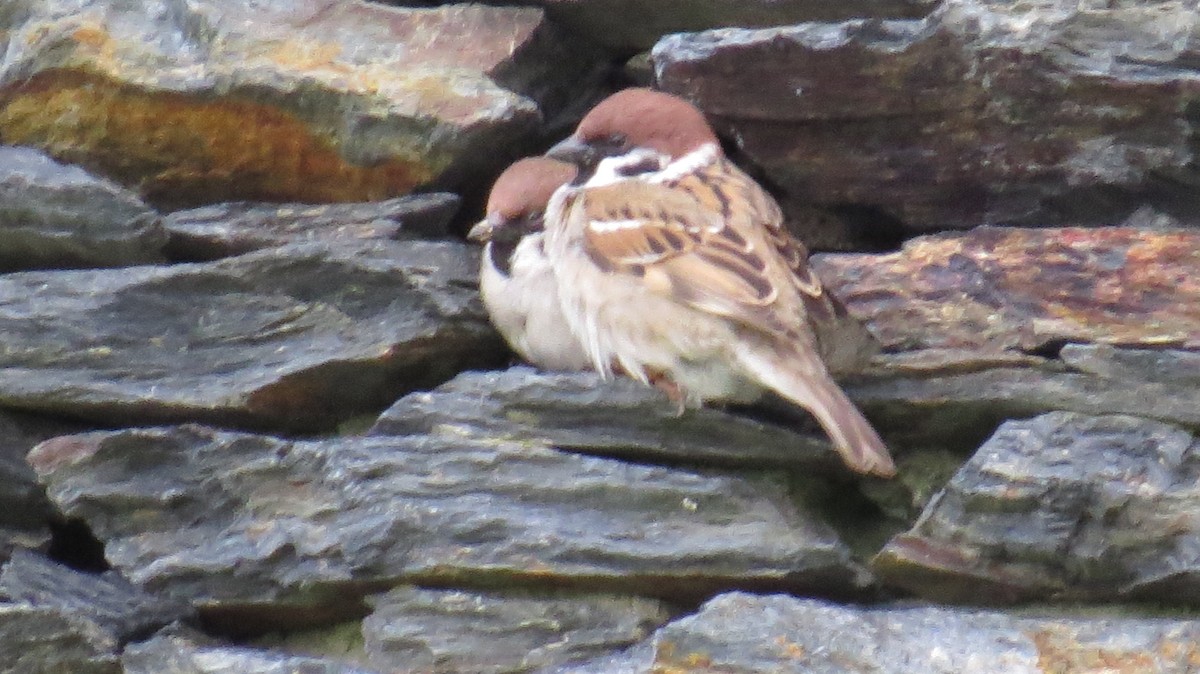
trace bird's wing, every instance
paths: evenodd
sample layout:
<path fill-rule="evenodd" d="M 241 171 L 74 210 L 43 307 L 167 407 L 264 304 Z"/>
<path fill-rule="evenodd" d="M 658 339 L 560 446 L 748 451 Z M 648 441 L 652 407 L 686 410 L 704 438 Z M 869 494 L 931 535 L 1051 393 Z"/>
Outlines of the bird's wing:
<path fill-rule="evenodd" d="M 771 197 L 747 176 L 723 158 L 666 180 L 632 180 L 583 189 L 584 247 L 593 262 L 606 271 L 640 277 L 650 289 L 671 296 L 695 308 L 732 319 L 759 330 L 812 339 L 808 330 L 800 329 L 811 310 L 821 315 L 831 310 L 820 281 L 808 267 L 806 250 L 784 229 L 781 212 Z"/>

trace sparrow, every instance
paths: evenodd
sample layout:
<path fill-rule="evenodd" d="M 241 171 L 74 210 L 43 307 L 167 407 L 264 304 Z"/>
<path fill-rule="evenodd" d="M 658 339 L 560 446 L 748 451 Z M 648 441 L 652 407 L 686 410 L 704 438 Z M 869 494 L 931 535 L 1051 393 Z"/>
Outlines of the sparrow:
<path fill-rule="evenodd" d="M 543 218 L 546 205 L 554 191 L 574 178 L 577 170 L 573 165 L 542 157 L 521 159 L 502 172 L 493 185 L 487 201 L 485 218 L 470 230 L 468 238 L 485 243 L 480 269 L 480 287 L 482 299 L 492 322 L 512 349 L 524 360 L 542 369 L 571 371 L 590 369 L 591 363 L 563 317 L 557 290 L 557 282 L 544 249 Z"/>
<path fill-rule="evenodd" d="M 813 324 L 836 320 L 839 308 L 807 263 L 807 251 L 787 232 L 779 206 L 766 191 L 725 157 L 716 135 L 699 110 L 679 97 L 638 87 L 613 94 L 587 113 L 572 135 L 547 152 L 547 156 L 573 162 L 579 169 L 572 182 L 556 191 L 546 207 L 544 247 L 555 275 L 563 316 L 596 370 L 609 378 L 615 370 L 662 389 L 681 406 L 696 406 L 711 401 L 750 403 L 769 390 L 812 413 L 850 469 L 889 478 L 896 468 L 881 438 L 833 380 L 822 358 Z"/>

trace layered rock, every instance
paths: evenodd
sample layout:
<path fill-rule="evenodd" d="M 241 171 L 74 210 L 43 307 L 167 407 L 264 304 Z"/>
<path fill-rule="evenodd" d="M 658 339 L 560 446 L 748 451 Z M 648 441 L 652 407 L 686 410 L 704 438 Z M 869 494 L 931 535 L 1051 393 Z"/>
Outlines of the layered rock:
<path fill-rule="evenodd" d="M 1007 351 L 1040 352 L 1070 342 L 1095 342 L 1136 346 L 1199 348 L 1200 339 L 1200 234 L 1190 230 L 1148 231 L 1129 228 L 1056 228 L 1038 229 L 982 228 L 965 233 L 922 237 L 911 240 L 896 254 L 814 256 L 813 266 L 831 290 L 845 301 L 851 313 L 865 321 L 887 350 L 958 349 L 990 353 Z"/>
<path fill-rule="evenodd" d="M 228 425 L 289 430 L 327 430 L 351 416 L 383 408 L 406 390 L 435 383 L 466 366 L 486 363 L 499 355 L 499 338 L 489 326 L 475 290 L 478 259 L 474 251 L 459 243 L 369 241 L 345 244 L 301 244 L 204 264 L 89 271 L 19 273 L 0 277 L 0 297 L 7 307 L 0 320 L 6 343 L 0 355 L 0 405 L 111 424 L 140 424 L 168 420 L 204 420 Z"/>
<path fill-rule="evenodd" d="M 1031 420 L 1006 422 L 931 502 L 911 530 L 892 539 L 872 564 L 886 582 L 933 600 L 1006 602 L 1037 599 L 1108 600 L 1150 599 L 1167 604 L 1194 604 L 1200 597 L 1200 561 L 1197 557 L 1200 460 L 1193 435 L 1178 427 L 1128 416 L 1090 416 L 1058 411 Z"/>
<path fill-rule="evenodd" d="M 29 457 L 53 502 L 66 516 L 83 520 L 104 543 L 108 561 L 139 586 L 193 602 L 212 621 L 245 630 L 265 630 L 324 623 L 361 612 L 361 596 L 404 583 L 477 586 L 521 584 L 627 591 L 690 600 L 722 587 L 771 588 L 844 595 L 856 592 L 866 579 L 832 531 L 792 500 L 777 475 L 723 476 L 574 455 L 539 447 L 496 441 L 410 437 L 346 438 L 300 442 L 188 426 L 63 436 L 40 444 Z"/>
<path fill-rule="evenodd" d="M 986 224 L 1114 224 L 1143 203 L 1156 203 L 1195 222 L 1192 101 L 1200 90 L 1200 74 L 1195 67 L 1200 20 L 1188 1 L 1099 5 L 1060 0 L 1019 3 L 953 0 L 922 21 L 859 20 L 750 30 L 733 28 L 665 37 L 653 50 L 658 82 L 664 89 L 695 101 L 792 203 L 800 207 L 815 204 L 867 208 L 860 226 L 869 229 L 895 220 L 907 231 L 970 227 Z"/>
<path fill-rule="evenodd" d="M 319 241 L 354 241 L 446 237 L 449 233 L 448 225 L 458 208 L 461 199 L 451 193 L 432 193 L 374 202 L 317 205 L 297 204 L 268 205 L 244 202 L 227 203 L 173 212 L 164 217 L 164 226 L 171 236 L 166 251 L 173 259 L 194 261 L 216 259 L 286 244 Z"/>
<path fill-rule="evenodd" d="M 679 414 L 676 405 L 655 389 L 624 379 L 606 382 L 594 373 L 546 373 L 527 367 L 516 367 L 500 372 L 466 372 L 432 391 L 412 393 L 398 401 L 381 416 L 370 432 L 377 435 L 435 435 L 507 440 L 643 461 L 765 468 L 844 470 L 827 440 L 816 432 L 807 433 L 708 407 Z"/>
<path fill-rule="evenodd" d="M 49 0 L 17 0 L 0 19 L 7 49 L 0 75 L 0 141 L 44 148 L 58 159 L 80 164 L 136 189 L 157 203 L 193 204 L 242 199 L 313 202 L 374 200 L 401 195 L 428 183 L 452 186 L 493 171 L 538 135 L 537 123 L 564 110 L 576 91 L 587 88 L 592 64 L 577 44 L 560 39 L 538 9 L 457 5 L 433 9 L 405 9 L 358 1 L 274 0 L 247 5 L 204 1 L 183 4 L 153 0 L 132 3 L 92 0 L 65 5 Z"/>
<path fill-rule="evenodd" d="M 969 672 L 981 674 L 1012 674 L 1016 672 L 1078 672 L 1107 671 L 1146 674 L 1183 674 L 1193 669 L 1199 657 L 1200 621 L 1184 619 L 1100 618 L 1059 613 L 1021 617 L 992 612 L 956 610 L 933 607 L 899 608 L 869 608 L 837 605 L 785 596 L 755 596 L 735 593 L 720 596 L 707 603 L 696 615 L 675 622 L 657 632 L 646 649 L 601 664 L 589 672 L 811 672 L 825 674 L 906 674 L 910 672 Z"/>
<path fill-rule="evenodd" d="M 162 261 L 167 236 L 157 213 L 129 191 L 111 182 L 98 178 L 75 166 L 60 164 L 41 152 L 28 148 L 0 146 L 0 271 L 43 268 L 110 267 Z M 5 131 L 0 127 L 0 139 Z"/>
<path fill-rule="evenodd" d="M 617 52 L 627 54 L 648 49 L 662 36 L 671 33 L 698 31 L 725 26 L 756 27 L 793 24 L 812 21 L 834 21 L 866 16 L 900 18 L 924 16 L 936 5 L 925 0 L 888 0 L 880 2 L 817 3 L 806 0 L 658 0 L 654 2 L 641 2 L 637 0 L 518 0 L 522 4 L 543 5 L 551 17 L 572 30 Z"/>

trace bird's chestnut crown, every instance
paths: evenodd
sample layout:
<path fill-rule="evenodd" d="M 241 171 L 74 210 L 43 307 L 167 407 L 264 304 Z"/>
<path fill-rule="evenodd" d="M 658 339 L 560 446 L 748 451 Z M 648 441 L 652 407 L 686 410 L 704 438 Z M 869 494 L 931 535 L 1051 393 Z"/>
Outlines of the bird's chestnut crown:
<path fill-rule="evenodd" d="M 593 108 L 582 120 L 573 135 L 574 139 L 590 146 L 602 155 L 621 154 L 635 148 L 648 148 L 669 156 L 673 159 L 681 157 L 709 143 L 718 143 L 717 137 L 698 108 L 676 96 L 645 88 L 630 88 L 613 94 Z"/>

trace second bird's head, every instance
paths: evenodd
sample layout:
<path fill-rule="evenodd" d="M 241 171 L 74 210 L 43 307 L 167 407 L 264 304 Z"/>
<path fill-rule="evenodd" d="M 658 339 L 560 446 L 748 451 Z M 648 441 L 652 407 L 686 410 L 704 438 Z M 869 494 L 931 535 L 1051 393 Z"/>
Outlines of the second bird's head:
<path fill-rule="evenodd" d="M 484 219 L 473 227 L 468 234 L 468 238 L 483 242 L 492 240 L 513 242 L 526 234 L 542 230 L 544 226 L 543 220 L 546 207 L 555 190 L 574 179 L 577 169 L 572 164 L 545 157 L 531 157 L 517 161 L 502 172 L 493 185 L 488 198 Z"/>

